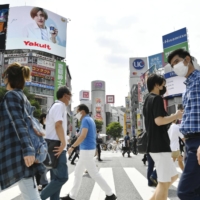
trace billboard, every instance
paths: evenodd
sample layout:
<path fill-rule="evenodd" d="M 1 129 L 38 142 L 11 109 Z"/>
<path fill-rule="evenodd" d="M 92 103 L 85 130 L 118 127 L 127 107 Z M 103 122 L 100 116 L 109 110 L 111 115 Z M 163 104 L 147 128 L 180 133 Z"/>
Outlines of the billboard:
<path fill-rule="evenodd" d="M 164 49 L 174 46 L 178 44 L 183 43 L 188 41 L 187 36 L 187 29 L 185 28 L 178 30 L 163 36 L 162 35 L 163 45 L 163 49 Z"/>
<path fill-rule="evenodd" d="M 7 27 L 8 22 L 9 8 L 9 4 L 3 4 L 5 5 L 0 5 L 0 50 L 5 50 L 6 47 L 5 43 L 6 43 Z"/>
<path fill-rule="evenodd" d="M 114 105 L 115 101 L 115 96 L 113 95 L 106 95 L 106 103 L 113 103 Z"/>
<path fill-rule="evenodd" d="M 148 68 L 147 57 L 141 57 L 139 58 L 129 58 L 129 62 L 130 74 L 130 78 L 136 78 L 141 76 Z"/>
<path fill-rule="evenodd" d="M 90 96 L 90 91 L 86 90 L 88 91 L 85 90 L 81 90 L 83 91 L 80 91 L 79 95 L 79 99 L 80 101 L 83 100 L 89 100 Z"/>
<path fill-rule="evenodd" d="M 188 44 L 188 42 L 184 42 L 184 43 L 179 44 L 175 46 L 170 47 L 166 49 L 164 49 L 164 61 L 167 62 L 167 59 L 170 53 L 177 49 L 182 48 L 185 50 L 189 51 Z"/>
<path fill-rule="evenodd" d="M 67 19 L 59 15 L 47 10 L 38 7 L 24 6 L 18 7 L 11 7 L 9 11 L 8 28 L 7 32 L 6 49 L 33 49 L 46 52 L 57 55 L 61 57 L 66 57 L 66 37 Z"/>
<path fill-rule="evenodd" d="M 182 94 L 185 90 L 186 89 L 186 85 L 184 83 L 186 79 L 185 77 L 181 77 L 176 75 L 174 72 L 175 71 L 170 71 L 172 72 L 169 72 L 164 75 L 166 80 L 166 85 L 167 91 L 164 96 L 164 97 L 181 96 Z"/>
<path fill-rule="evenodd" d="M 50 77 L 51 73 L 51 70 L 40 67 L 34 66 L 32 66 L 32 72 L 41 73 L 39 74 L 49 75 Z"/>
<path fill-rule="evenodd" d="M 56 97 L 56 93 L 59 87 L 65 85 L 66 85 L 66 64 L 65 62 L 57 61 L 56 62 L 55 74 L 55 78 L 54 85 L 55 85 L 54 89 L 55 87 L 54 92 L 54 99 L 58 99 Z"/>
<path fill-rule="evenodd" d="M 160 54 L 156 54 L 148 57 L 149 66 L 148 64 L 149 68 L 150 68 L 155 65 L 156 68 L 158 69 L 164 67 L 165 63 L 164 65 L 163 54 L 164 53 L 158 53 Z"/>
<path fill-rule="evenodd" d="M 103 114 L 102 116 L 103 110 L 102 102 L 101 98 L 96 98 L 95 101 L 95 114 L 94 119 L 96 120 L 103 121 Z"/>

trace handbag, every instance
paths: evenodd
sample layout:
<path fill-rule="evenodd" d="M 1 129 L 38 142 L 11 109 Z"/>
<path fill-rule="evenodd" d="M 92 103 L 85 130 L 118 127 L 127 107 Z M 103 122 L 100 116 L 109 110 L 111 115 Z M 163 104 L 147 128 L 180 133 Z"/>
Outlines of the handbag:
<path fill-rule="evenodd" d="M 143 132 L 138 136 L 137 141 L 137 148 L 139 153 L 142 154 L 146 154 L 147 146 L 147 132 L 145 131 Z"/>
<path fill-rule="evenodd" d="M 103 139 L 101 138 L 97 138 L 97 144 L 103 144 Z"/>
<path fill-rule="evenodd" d="M 58 164 L 58 159 L 54 154 L 56 153 L 52 151 L 55 150 L 54 147 L 59 147 L 61 143 L 60 141 L 56 140 L 45 139 L 47 143 L 48 149 L 47 156 L 44 162 L 43 163 L 46 167 L 48 169 L 56 168 Z"/>

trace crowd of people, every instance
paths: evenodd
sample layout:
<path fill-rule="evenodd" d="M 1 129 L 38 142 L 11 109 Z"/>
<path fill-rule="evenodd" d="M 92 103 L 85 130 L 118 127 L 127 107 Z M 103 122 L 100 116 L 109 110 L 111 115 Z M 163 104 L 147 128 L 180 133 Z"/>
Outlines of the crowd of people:
<path fill-rule="evenodd" d="M 42 114 L 40 118 L 40 124 L 45 133 L 41 138 L 45 137 L 48 142 L 47 157 L 51 158 L 48 167 L 36 159 L 36 150 L 30 137 L 29 130 L 34 129 L 34 125 L 31 117 L 33 114 L 33 108 L 23 92 L 25 81 L 30 80 L 30 69 L 17 63 L 12 63 L 5 71 L 3 75 L 4 84 L 8 90 L 0 104 L 0 152 L 0 190 L 4 190 L 17 182 L 24 200 L 44 200 L 50 197 L 51 200 L 75 200 L 77 196 L 81 184 L 83 172 L 86 170 L 106 194 L 105 200 L 113 200 L 117 199 L 111 188 L 99 172 L 96 164 L 94 160 L 95 155 L 101 163 L 101 149 L 100 145 L 102 142 L 94 121 L 90 116 L 88 107 L 83 104 L 78 106 L 76 117 L 81 123 L 80 129 L 77 129 L 75 136 L 71 137 L 67 128 L 67 113 L 66 108 L 71 102 L 72 92 L 65 86 L 61 86 L 56 92 L 57 99 L 46 114 Z M 147 174 L 148 186 L 157 186 L 154 193 L 150 200 L 166 200 L 168 195 L 168 191 L 173 182 L 177 180 L 178 174 L 174 163 L 177 159 L 180 168 L 183 172 L 178 187 L 178 197 L 182 200 L 200 200 L 200 180 L 198 176 L 200 169 L 200 101 L 199 85 L 200 76 L 200 72 L 195 69 L 193 64 L 191 55 L 186 51 L 182 49 L 177 49 L 169 55 L 168 60 L 174 71 L 179 76 L 186 77 L 186 90 L 183 96 L 183 105 L 179 107 L 176 113 L 169 116 L 165 109 L 163 101 L 163 96 L 167 89 L 165 86 L 166 82 L 165 78 L 156 74 L 152 74 L 147 81 L 147 85 L 149 93 L 144 104 L 143 111 L 145 126 L 147 134 L 146 154 L 142 160 L 145 164 L 148 160 L 148 169 Z M 62 187 L 68 180 L 67 151 L 72 165 L 75 165 L 76 158 L 78 158 L 74 173 L 75 179 L 70 193 L 64 197 L 60 197 L 60 192 Z M 128 132 L 124 140 L 123 157 L 126 153 L 130 158 L 130 137 Z M 51 179 L 48 183 L 46 175 L 48 170 L 50 170 Z M 113 141 L 113 152 L 117 150 L 117 142 Z M 136 154 L 136 138 L 134 138 L 134 148 L 133 150 Z M 53 145 L 52 152 L 48 149 Z"/>

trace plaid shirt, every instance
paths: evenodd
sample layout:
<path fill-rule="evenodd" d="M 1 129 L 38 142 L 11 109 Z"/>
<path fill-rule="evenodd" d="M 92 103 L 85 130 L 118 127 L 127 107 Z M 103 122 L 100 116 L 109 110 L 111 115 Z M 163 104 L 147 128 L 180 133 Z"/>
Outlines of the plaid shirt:
<path fill-rule="evenodd" d="M 24 106 L 25 106 L 30 115 L 31 106 L 27 98 L 25 102 L 21 99 L 12 91 L 6 94 L 3 100 L 0 104 L 0 182 L 2 190 L 8 187 L 17 182 L 23 178 L 32 177 L 38 172 L 42 173 L 45 169 L 43 164 L 35 164 L 28 168 L 25 164 L 23 156 L 35 155 L 35 151 L 31 142 L 28 131 L 27 126 L 31 123 L 30 120 L 24 119 Z M 15 123 L 17 129 L 18 135 L 13 129 L 12 123 Z M 11 115 L 12 121 L 9 118 L 8 113 L 6 110 L 6 104 Z M 21 92 L 21 90 L 16 90 L 17 92 Z"/>
<path fill-rule="evenodd" d="M 186 80 L 184 83 L 186 84 L 186 90 L 183 94 L 182 101 L 183 99 L 184 112 L 181 125 L 180 126 L 180 132 L 184 134 L 184 135 L 189 134 L 197 133 L 198 131 L 200 134 L 200 71 L 195 70 Z"/>

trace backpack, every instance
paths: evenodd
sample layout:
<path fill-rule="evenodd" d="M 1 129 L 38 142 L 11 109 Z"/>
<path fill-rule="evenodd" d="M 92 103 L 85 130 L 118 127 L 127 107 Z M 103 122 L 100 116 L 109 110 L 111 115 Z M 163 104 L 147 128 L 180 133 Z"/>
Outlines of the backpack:
<path fill-rule="evenodd" d="M 28 131 L 32 144 L 35 150 L 35 163 L 41 163 L 46 159 L 47 153 L 47 144 L 43 137 L 45 135 L 44 132 L 44 131 L 40 125 L 40 123 L 33 115 L 33 113 L 35 109 L 35 107 L 31 106 L 31 112 L 30 116 L 24 105 L 24 119 L 26 119 L 26 118 L 30 120 L 30 123 L 27 123 Z M 12 119 L 12 117 L 7 106 L 7 102 L 6 105 L 6 110 L 11 121 L 11 123 L 15 131 L 17 132 L 16 126 Z M 17 92 L 13 90 L 6 93 L 7 94 L 10 92 L 14 92 L 19 98 L 23 100 L 24 104 L 26 99 L 22 95 Z"/>
<path fill-rule="evenodd" d="M 137 142 L 137 148 L 139 153 L 142 154 L 146 154 L 147 144 L 147 132 L 145 131 L 143 132 L 138 135 Z"/>

